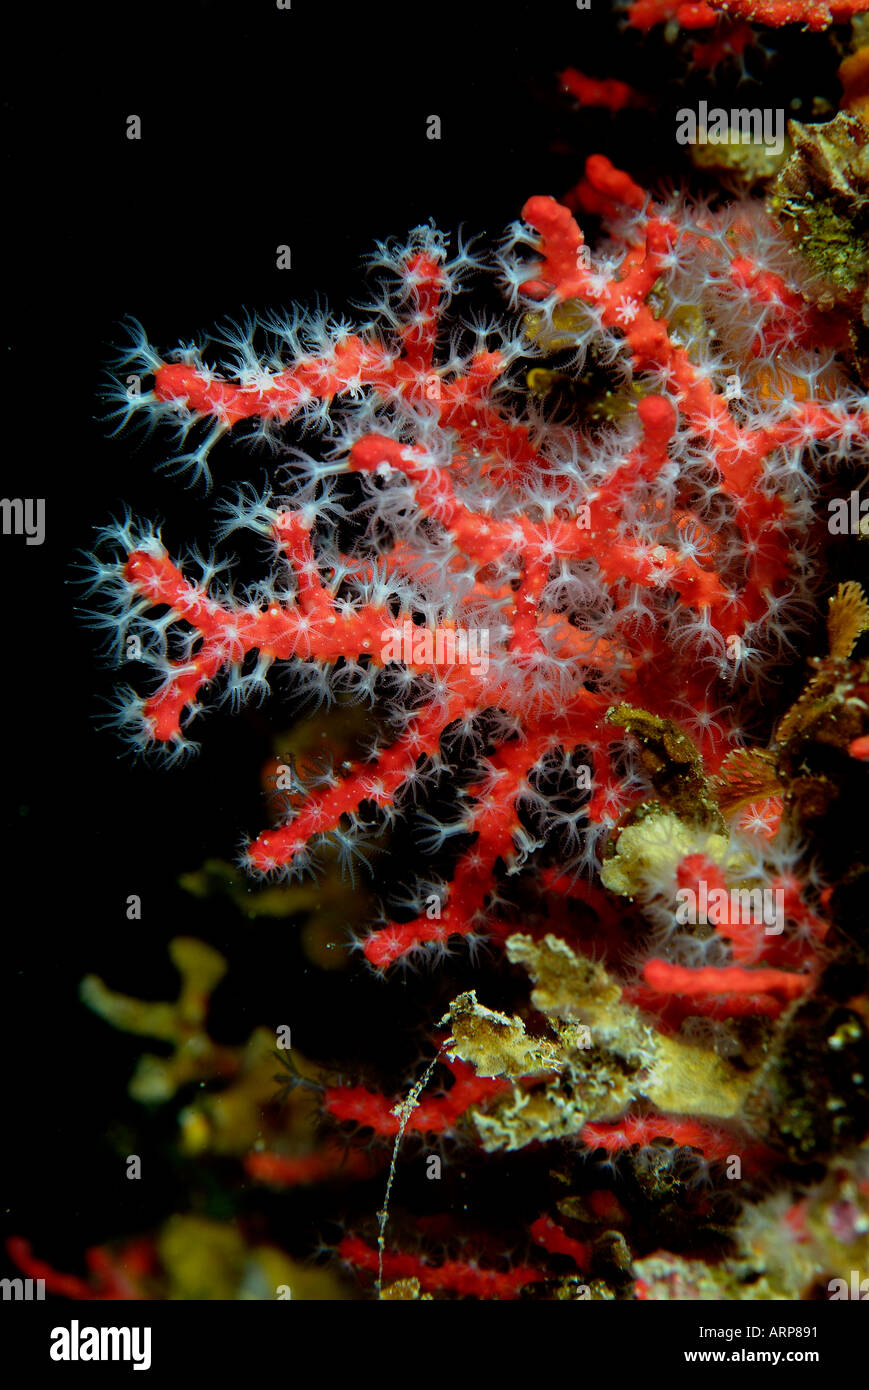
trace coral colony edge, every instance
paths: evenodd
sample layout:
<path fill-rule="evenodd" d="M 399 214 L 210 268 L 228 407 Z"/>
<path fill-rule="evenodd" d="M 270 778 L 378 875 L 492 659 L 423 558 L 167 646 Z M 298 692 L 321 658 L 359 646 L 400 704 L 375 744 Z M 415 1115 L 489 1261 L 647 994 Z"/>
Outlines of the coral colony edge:
<path fill-rule="evenodd" d="M 156 524 L 126 513 L 101 526 L 89 567 L 89 618 L 124 677 L 110 721 L 133 752 L 174 765 L 208 742 L 208 710 L 282 699 L 301 709 L 267 769 L 267 810 L 220 889 L 305 915 L 312 883 L 354 929 L 347 969 L 383 976 L 383 1008 L 411 971 L 432 979 L 460 962 L 466 986 L 419 1021 L 422 1060 L 404 1087 L 381 1087 L 361 1056 L 337 1069 L 302 1054 L 268 1018 L 239 1046 L 211 1040 L 207 1009 L 227 964 L 210 944 L 180 935 L 169 948 L 181 981 L 177 1001 L 144 1003 L 89 974 L 81 998 L 108 1023 L 165 1044 L 140 1060 L 130 1093 L 143 1102 L 179 1102 L 179 1150 L 193 1162 L 220 1153 L 263 1189 L 332 1188 L 338 1234 L 306 1263 L 264 1238 L 182 1211 L 156 1232 L 90 1251 L 87 1275 L 57 1274 L 21 1236 L 9 1248 L 20 1269 L 70 1298 L 293 1297 L 798 1300 L 869 1295 L 869 1002 L 863 857 L 853 828 L 841 838 L 835 871 L 824 851 L 852 794 L 865 798 L 869 737 L 869 604 L 858 573 L 832 578 L 830 486 L 838 476 L 864 482 L 869 458 L 866 328 L 866 52 L 858 4 L 640 4 L 626 16 L 641 31 L 666 22 L 699 68 L 742 53 L 765 25 L 855 26 L 843 111 L 824 125 L 792 124 L 773 170 L 745 172 L 743 141 L 708 194 L 653 184 L 599 153 L 582 154 L 580 182 L 562 199 L 534 194 L 499 243 L 422 225 L 371 254 L 365 306 L 344 319 L 293 308 L 222 327 L 211 340 L 168 350 L 135 324 L 107 406 L 117 432 L 142 422 L 167 440 L 166 467 L 209 498 L 215 549 L 203 529 L 184 554 L 169 551 Z M 497 1165 L 544 1153 L 538 1204 L 519 1239 L 494 1225 L 409 1219 L 393 1191 L 408 1155 L 435 1181 L 446 1163 Z M 644 93 L 568 69 L 561 82 L 574 101 L 616 112 L 644 106 Z M 810 219 L 819 205 L 865 248 L 852 286 L 825 257 L 834 237 Z M 371 904 L 364 886 L 372 864 L 410 826 L 414 857 Z M 343 1193 L 358 1183 L 375 1195 L 367 1216 L 341 1221 Z M 240 440 L 267 450 L 271 482 L 257 489 Z M 799 669 L 803 688 L 783 703 L 781 673 Z M 771 738 L 758 735 L 767 708 L 777 712 Z M 227 559 L 241 539 L 244 567 Z"/>

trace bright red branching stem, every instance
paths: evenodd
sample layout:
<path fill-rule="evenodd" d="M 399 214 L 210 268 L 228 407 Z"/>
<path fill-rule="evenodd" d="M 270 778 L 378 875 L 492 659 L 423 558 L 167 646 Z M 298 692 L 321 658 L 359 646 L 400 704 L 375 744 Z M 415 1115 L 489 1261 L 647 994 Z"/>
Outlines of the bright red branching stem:
<path fill-rule="evenodd" d="M 840 346 L 843 318 L 821 314 L 767 265 L 762 233 L 735 224 L 728 244 L 671 204 L 662 206 L 601 154 L 589 157 L 576 200 L 609 220 L 623 255 L 618 266 L 592 260 L 571 210 L 549 197 L 533 197 L 523 209 L 539 258 L 518 288 L 530 299 L 563 305 L 623 347 L 639 392 L 633 407 L 640 429 L 587 491 L 562 480 L 536 429 L 497 409 L 494 395 L 510 354 L 479 350 L 456 367 L 434 361 L 449 273 L 433 255 L 409 253 L 403 269 L 407 302 L 382 339 L 343 332 L 326 351 L 234 383 L 191 361 L 158 366 L 154 394 L 225 430 L 250 417 L 286 421 L 313 401 L 359 394 L 430 419 L 444 453 L 372 428 L 353 439 L 343 464 L 356 474 L 403 478 L 414 526 L 436 539 L 448 571 L 467 575 L 467 595 L 448 615 L 457 626 L 483 611 L 499 615 L 487 670 L 404 658 L 411 681 L 429 674 L 437 695 L 417 708 L 392 744 L 292 802 L 284 823 L 254 838 L 248 864 L 262 875 L 303 868 L 313 840 L 348 836 L 367 801 L 389 813 L 424 762 L 439 758 L 447 729 L 498 709 L 518 730 L 488 757 L 486 776 L 463 794 L 468 809 L 449 831 L 469 841 L 436 913 L 389 924 L 362 943 L 367 959 L 379 970 L 426 946 L 445 946 L 452 936 L 503 935 L 506 928 L 489 920 L 491 899 L 503 869 L 514 870 L 524 836 L 519 807 L 543 760 L 559 750 L 589 749 L 592 779 L 585 815 L 590 828 L 618 822 L 627 798 L 612 755 L 623 739 L 604 719 L 614 696 L 680 722 L 694 710 L 704 765 L 715 774 L 729 748 L 726 724 L 715 717 L 712 666 L 721 666 L 724 651 L 774 621 L 794 579 L 793 519 L 782 490 L 769 486 L 770 467 L 781 452 L 864 440 L 869 433 L 869 410 L 812 391 L 805 381 L 742 423 L 714 371 L 696 360 L 650 294 L 687 253 L 702 253 L 726 311 L 729 295 L 758 309 L 756 330 L 742 349 L 744 374 L 785 350 Z M 410 540 L 397 536 L 345 570 L 364 583 L 366 599 L 346 600 L 339 579 L 345 560 L 324 544 L 313 505 L 259 513 L 258 530 L 269 531 L 285 571 L 263 602 L 240 601 L 188 581 L 152 533 L 126 555 L 122 574 L 136 604 L 168 609 L 190 644 L 186 660 L 157 662 L 163 683 L 142 705 L 141 741 L 184 745 L 182 728 L 213 680 L 224 674 L 236 693 L 255 658 L 257 686 L 275 662 L 310 663 L 307 674 L 329 682 L 318 666 L 362 665 L 378 677 L 398 658 L 385 655 L 389 630 L 413 628 L 413 599 L 388 600 L 374 573 L 428 585 Z M 635 520 L 641 499 L 686 458 L 686 440 L 707 463 L 729 530 L 712 528 L 689 497 L 656 502 L 639 538 Z M 587 569 L 607 595 L 622 595 L 640 616 L 601 633 L 563 617 L 546 592 Z M 760 943 L 735 925 L 721 925 L 737 966 L 758 960 L 800 969 L 823 932 L 806 905 L 793 902 L 800 947 Z M 729 988 L 703 974 L 691 977 L 690 990 L 731 1000 L 750 990 L 764 1012 L 772 999 L 803 983 L 766 989 L 757 971 Z M 478 488 L 490 482 L 497 489 L 544 489 L 545 504 L 487 507 Z M 572 73 L 579 94 L 621 103 L 625 91 Z M 684 24 L 710 23 L 709 6 L 677 6 L 674 13 Z M 394 1122 L 362 1094 L 355 1100 L 381 1130 Z M 516 572 L 509 584 L 494 577 L 507 555 Z M 676 638 L 667 634 L 674 615 L 685 622 Z M 672 975 L 657 994 L 674 994 Z M 570 679 L 587 668 L 595 679 Z M 476 493 L 464 484 L 476 472 Z"/>
<path fill-rule="evenodd" d="M 672 1139 L 677 1145 L 698 1149 L 711 1161 L 722 1160 L 734 1153 L 735 1136 L 698 1121 L 678 1117 L 654 1115 L 644 1116 L 627 1116 L 615 1123 L 588 1123 L 581 1132 L 581 1138 L 590 1149 L 601 1148 L 613 1154 L 636 1146 L 648 1146 L 654 1139 L 665 1138 Z"/>
<path fill-rule="evenodd" d="M 761 952 L 763 947 L 763 926 L 750 922 L 733 921 L 730 912 L 717 906 L 709 909 L 708 919 L 722 937 L 729 940 L 734 960 L 738 962 L 754 961 Z M 723 893 L 729 904 L 730 891 L 723 871 L 703 854 L 686 856 L 681 862 L 677 871 L 678 889 L 694 891 L 696 901 L 701 899 L 700 883 L 705 883 L 707 895 Z"/>
<path fill-rule="evenodd" d="M 467 1110 L 510 1088 L 510 1082 L 491 1078 L 479 1077 L 471 1066 L 458 1060 L 445 1061 L 455 1078 L 452 1087 L 442 1095 L 423 1100 L 412 1111 L 405 1127 L 406 1133 L 439 1134 L 452 1130 Z M 404 1102 L 368 1090 L 362 1086 L 340 1087 L 326 1088 L 324 1095 L 324 1109 L 337 1120 L 352 1122 L 364 1128 L 370 1128 L 380 1137 L 393 1137 L 398 1133 L 401 1123 L 394 1110 Z"/>
<path fill-rule="evenodd" d="M 482 1267 L 470 1261 L 448 1260 L 437 1266 L 414 1254 L 387 1251 L 383 1253 L 382 1270 L 384 1279 L 416 1278 L 423 1292 L 449 1292 L 460 1296 L 489 1300 L 514 1300 L 525 1286 L 542 1281 L 546 1276 L 540 1269 L 518 1265 L 504 1272 Z M 338 1247 L 339 1256 L 353 1266 L 374 1273 L 378 1271 L 378 1252 L 357 1237 L 351 1235 L 343 1238 Z"/>
<path fill-rule="evenodd" d="M 798 22 L 811 30 L 821 30 L 833 23 L 842 23 L 869 9 L 869 0 L 709 0 L 705 3 L 682 3 L 678 0 L 637 0 L 629 8 L 629 23 L 636 28 L 645 30 L 674 19 L 681 28 L 688 30 L 710 27 L 726 16 L 774 27 Z"/>
<path fill-rule="evenodd" d="M 717 1019 L 755 1015 L 777 1017 L 783 1011 L 784 1003 L 770 994 L 719 994 L 704 996 L 685 996 L 659 992 L 646 986 L 625 986 L 623 997 L 642 1011 L 655 1016 L 658 1026 L 671 1033 L 677 1033 L 683 1021 L 688 1017 L 697 1015 Z"/>
<path fill-rule="evenodd" d="M 27 1277 L 44 1280 L 47 1293 L 78 1300 L 107 1301 L 134 1300 L 148 1297 L 143 1290 L 143 1281 L 157 1270 L 157 1260 L 152 1242 L 146 1239 L 130 1241 L 116 1254 L 103 1247 L 91 1247 L 84 1254 L 89 1273 L 89 1279 L 61 1273 L 32 1255 L 30 1242 L 17 1236 L 7 1239 L 6 1247 L 9 1257 Z"/>
<path fill-rule="evenodd" d="M 336 1145 L 328 1145 L 313 1153 L 293 1156 L 267 1151 L 251 1152 L 244 1157 L 244 1169 L 252 1179 L 277 1187 L 306 1186 L 321 1182 L 348 1179 L 363 1180 L 374 1175 L 382 1166 L 375 1155 L 356 1149 L 349 1149 Z"/>
<path fill-rule="evenodd" d="M 710 7 L 716 12 L 771 27 L 777 27 L 797 22 L 812 31 L 824 30 L 832 23 L 844 23 L 857 15 L 869 11 L 869 0 L 709 0 Z"/>
<path fill-rule="evenodd" d="M 718 17 L 710 5 L 700 0 L 637 0 L 629 7 L 629 23 L 635 28 L 646 31 L 658 24 L 674 19 L 684 29 L 704 28 L 715 24 Z"/>
<path fill-rule="evenodd" d="M 759 995 L 780 995 L 786 1002 L 798 998 L 814 985 L 814 976 L 809 974 L 799 975 L 776 969 L 729 967 L 706 967 L 694 969 L 673 964 L 660 959 L 651 959 L 643 968 L 643 978 L 652 989 L 662 994 L 671 993 L 692 996 L 739 994 L 750 996 Z"/>
<path fill-rule="evenodd" d="M 649 104 L 647 97 L 624 82 L 613 79 L 600 79 L 589 77 L 572 67 L 568 67 L 560 75 L 560 80 L 565 89 L 583 106 L 604 108 L 614 113 L 630 107 L 643 107 Z"/>
<path fill-rule="evenodd" d="M 591 1253 L 591 1247 L 570 1237 L 548 1215 L 541 1215 L 529 1228 L 532 1238 L 551 1254 L 563 1254 L 569 1256 L 580 1270 L 587 1268 Z"/>

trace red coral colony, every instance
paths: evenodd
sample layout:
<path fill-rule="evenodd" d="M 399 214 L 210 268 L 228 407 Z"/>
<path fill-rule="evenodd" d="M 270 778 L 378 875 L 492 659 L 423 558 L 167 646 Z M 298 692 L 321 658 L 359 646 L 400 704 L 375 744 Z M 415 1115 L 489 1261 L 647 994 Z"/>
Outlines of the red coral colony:
<path fill-rule="evenodd" d="M 591 76 L 571 66 L 551 73 L 552 97 L 596 138 L 572 152 L 579 181 L 559 196 L 517 188 L 517 219 L 498 243 L 418 225 L 403 241 L 379 240 L 367 266 L 368 299 L 352 321 L 309 307 L 252 316 L 193 346 L 156 345 L 136 322 L 108 398 L 116 450 L 138 421 L 167 445 L 162 461 L 213 508 L 216 550 L 176 553 L 157 524 L 126 511 L 102 524 L 88 564 L 88 619 L 125 675 L 109 722 L 182 798 L 196 734 L 202 762 L 220 755 L 207 730 L 215 706 L 270 721 L 265 810 L 235 865 L 213 861 L 183 881 L 188 893 L 229 897 L 276 932 L 298 925 L 307 963 L 350 1010 L 354 980 L 398 1031 L 392 1060 L 358 1034 L 356 1051 L 325 1057 L 278 1019 L 249 1016 L 242 1041 L 216 1042 L 208 1011 L 228 963 L 216 946 L 182 932 L 169 945 L 180 985 L 176 1000 L 149 1003 L 87 975 L 80 997 L 105 1023 L 163 1044 L 140 1058 L 129 1089 L 143 1116 L 169 1105 L 177 1155 L 247 1193 L 246 1223 L 191 1209 L 91 1248 L 83 1274 L 59 1274 L 25 1231 L 7 1245 L 18 1270 L 68 1299 L 260 1297 L 526 1300 L 835 1299 L 841 1271 L 869 1270 L 869 1004 L 865 904 L 867 862 L 854 821 L 869 761 L 869 601 L 860 583 L 866 531 L 859 493 L 869 462 L 867 3 L 637 2 L 613 17 L 615 40 Z M 661 116 L 643 63 L 618 70 L 619 43 L 679 60 L 732 128 L 716 142 L 709 123 L 663 173 L 647 175 L 607 133 Z M 733 124 L 764 104 L 763 83 L 733 96 L 746 64 L 773 62 L 777 43 L 834 45 L 846 99 L 776 138 Z M 308 1248 L 276 1235 L 262 1215 L 301 1190 L 316 1194 L 319 1232 Z"/>

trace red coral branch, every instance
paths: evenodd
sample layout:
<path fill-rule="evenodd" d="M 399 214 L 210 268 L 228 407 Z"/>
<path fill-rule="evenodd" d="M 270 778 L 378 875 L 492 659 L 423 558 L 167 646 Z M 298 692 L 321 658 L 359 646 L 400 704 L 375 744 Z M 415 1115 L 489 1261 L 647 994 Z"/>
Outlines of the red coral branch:
<path fill-rule="evenodd" d="M 611 751 L 621 737 L 603 720 L 613 692 L 644 702 L 651 685 L 658 713 L 672 717 L 689 708 L 707 765 L 714 773 L 728 748 L 714 713 L 710 689 L 733 643 L 758 654 L 754 633 L 775 622 L 795 576 L 787 504 L 768 478 L 772 456 L 828 444 L 842 451 L 869 436 L 869 413 L 799 390 L 740 419 L 713 368 L 695 360 L 650 296 L 694 254 L 726 311 L 731 301 L 752 325 L 740 369 L 839 341 L 841 321 L 819 316 L 763 250 L 768 231 L 737 222 L 724 235 L 708 216 L 686 221 L 674 205 L 655 207 L 632 179 L 602 156 L 590 157 L 578 201 L 613 218 L 624 249 L 619 266 L 594 264 L 570 210 L 546 197 L 531 198 L 523 211 L 539 260 L 509 274 L 517 292 L 548 307 L 581 305 L 592 332 L 628 358 L 635 381 L 646 381 L 635 407 L 638 430 L 588 482 L 557 464 L 544 434 L 496 407 L 493 393 L 515 349 L 477 351 L 445 368 L 435 363 L 440 317 L 458 278 L 434 243 L 391 260 L 401 287 L 393 340 L 343 331 L 321 350 L 280 369 L 256 368 L 246 346 L 238 381 L 224 379 L 197 359 L 155 365 L 151 409 L 173 403 L 224 432 L 246 419 L 283 422 L 316 401 L 372 393 L 339 468 L 364 479 L 373 508 L 401 503 L 390 541 L 359 558 L 342 555 L 323 533 L 331 517 L 326 466 L 315 465 L 303 500 L 235 506 L 232 514 L 272 540 L 280 570 L 253 601 L 188 580 L 152 531 L 136 538 L 128 522 L 116 534 L 126 553 L 114 568 L 100 565 L 99 580 L 116 586 L 123 634 L 140 627 L 156 642 L 157 690 L 123 708 L 137 744 L 186 749 L 184 728 L 219 675 L 233 701 L 264 691 L 274 663 L 291 662 L 323 697 L 333 680 L 355 680 L 371 693 L 380 672 L 405 694 L 416 679 L 427 683 L 428 698 L 397 711 L 398 737 L 364 763 L 291 800 L 285 824 L 264 831 L 249 845 L 248 864 L 259 873 L 302 871 L 317 840 L 331 840 L 350 862 L 370 805 L 389 818 L 425 761 L 437 763 L 447 729 L 498 709 L 513 733 L 493 751 L 464 795 L 465 813 L 437 834 L 471 839 L 435 912 L 388 924 L 363 943 L 368 960 L 382 969 L 410 952 L 478 931 L 499 872 L 524 861 L 528 839 L 518 811 L 540 769 L 562 750 L 587 749 L 594 777 L 584 818 L 590 829 L 614 823 L 626 804 L 623 785 L 612 769 Z M 485 662 L 475 666 L 417 655 L 417 641 L 436 625 L 480 630 L 490 643 Z M 708 456 L 720 517 L 705 516 L 696 499 L 666 491 L 686 456 Z M 575 616 L 558 593 L 581 593 L 592 568 L 602 603 L 630 603 L 606 629 Z M 372 428 L 378 409 L 411 424 L 418 438 Z M 411 639 L 400 663 L 392 651 L 397 633 Z M 182 656 L 172 655 L 167 630 L 183 643 Z M 675 602 L 678 622 L 662 620 Z"/>
<path fill-rule="evenodd" d="M 545 1272 L 528 1266 L 516 1265 L 504 1271 L 482 1267 L 473 1261 L 447 1260 L 437 1266 L 416 1254 L 384 1251 L 382 1261 L 382 1275 L 387 1280 L 416 1278 L 423 1292 L 442 1292 L 486 1300 L 514 1300 L 520 1296 L 522 1289 L 545 1278 Z M 379 1264 L 378 1251 L 368 1245 L 358 1237 L 350 1235 L 343 1238 L 338 1247 L 339 1256 L 355 1268 L 377 1273 Z"/>
<path fill-rule="evenodd" d="M 628 10 L 629 22 L 635 28 L 646 31 L 658 24 L 674 20 L 684 29 L 708 28 L 716 23 L 717 17 L 714 8 L 703 0 L 635 0 Z"/>
<path fill-rule="evenodd" d="M 652 989 L 662 994 L 673 993 L 696 997 L 707 995 L 734 995 L 759 996 L 780 995 L 785 1002 L 798 998 L 812 988 L 816 978 L 813 974 L 797 975 L 784 970 L 756 968 L 748 969 L 740 966 L 691 968 L 680 966 L 657 958 L 646 962 L 643 968 L 643 978 Z"/>
<path fill-rule="evenodd" d="M 445 1060 L 445 1064 L 453 1074 L 454 1082 L 450 1089 L 442 1095 L 421 1100 L 413 1109 L 403 1128 L 405 1133 L 442 1134 L 453 1130 L 467 1110 L 510 1088 L 510 1082 L 478 1076 L 472 1066 L 457 1060 Z M 389 1098 L 360 1086 L 328 1087 L 323 1096 L 323 1108 L 335 1119 L 371 1129 L 380 1137 L 394 1137 L 403 1126 L 397 1111 L 405 1104 L 402 1099 Z"/>
<path fill-rule="evenodd" d="M 646 32 L 657 24 L 674 21 L 684 30 L 713 27 L 723 15 L 773 28 L 797 22 L 812 31 L 824 30 L 832 23 L 842 23 L 869 10 L 869 0 L 703 0 L 699 3 L 683 3 L 679 0 L 636 0 L 629 8 L 629 24 Z"/>
<path fill-rule="evenodd" d="M 157 1260 L 153 1243 L 147 1239 L 129 1241 L 116 1253 L 104 1247 L 90 1247 L 84 1254 L 89 1274 L 88 1278 L 60 1273 L 33 1255 L 30 1243 L 21 1237 L 10 1237 L 6 1243 L 7 1253 L 16 1266 L 29 1278 L 44 1280 L 47 1293 L 78 1300 L 109 1301 L 145 1299 L 144 1281 L 157 1270 Z"/>
<path fill-rule="evenodd" d="M 738 1155 L 741 1160 L 773 1160 L 774 1156 L 765 1146 L 754 1143 L 748 1145 L 739 1136 L 704 1122 L 682 1117 L 659 1115 L 629 1115 L 613 1123 L 589 1123 L 582 1129 L 581 1138 L 590 1149 L 601 1148 L 612 1154 L 636 1147 L 646 1147 L 657 1139 L 668 1139 L 678 1146 L 699 1150 L 709 1162 L 721 1162 Z"/>
<path fill-rule="evenodd" d="M 532 1223 L 529 1229 L 532 1238 L 551 1254 L 563 1254 L 569 1256 L 580 1270 L 585 1270 L 588 1266 L 591 1254 L 591 1247 L 587 1244 L 569 1237 L 552 1218 L 544 1214 Z"/>
<path fill-rule="evenodd" d="M 796 22 L 813 31 L 823 30 L 833 23 L 844 23 L 857 15 L 869 11 L 869 0 L 708 0 L 712 10 L 737 18 L 775 28 Z"/>
<path fill-rule="evenodd" d="M 245 1171 L 252 1179 L 277 1187 L 305 1186 L 338 1179 L 366 1179 L 379 1172 L 383 1164 L 373 1155 L 359 1149 L 350 1149 L 332 1144 L 328 1144 L 310 1154 L 290 1155 L 265 1150 L 248 1153 L 243 1160 Z"/>
<path fill-rule="evenodd" d="M 649 105 L 648 97 L 627 84 L 615 79 L 598 79 L 587 76 L 575 68 L 569 67 L 559 75 L 563 87 L 583 106 L 604 108 L 613 113 L 629 108 L 641 108 Z"/>

